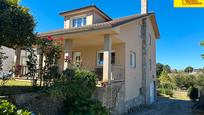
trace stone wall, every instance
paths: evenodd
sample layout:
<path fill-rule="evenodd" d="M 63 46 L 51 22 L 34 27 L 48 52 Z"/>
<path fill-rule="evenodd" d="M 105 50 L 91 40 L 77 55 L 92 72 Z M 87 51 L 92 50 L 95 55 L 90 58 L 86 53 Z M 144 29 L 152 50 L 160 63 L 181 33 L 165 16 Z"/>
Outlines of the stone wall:
<path fill-rule="evenodd" d="M 111 112 L 111 114 L 116 115 L 120 115 L 120 114 L 125 112 L 125 89 L 124 82 L 113 82 L 109 84 L 105 84 L 103 87 L 99 87 L 97 88 L 95 98 L 100 101 L 102 102 L 103 106 L 104 106 L 110 110 Z"/>
<path fill-rule="evenodd" d="M 139 107 L 139 106 L 144 104 L 144 97 L 141 95 L 125 102 L 125 111 L 126 113 L 130 113 Z"/>
<path fill-rule="evenodd" d="M 49 98 L 49 95 L 42 93 L 29 93 L 25 94 L 21 94 L 8 97 L 9 100 L 13 102 L 13 103 L 19 107 L 25 108 L 31 111 L 34 111 L 36 115 L 64 115 L 62 107 L 63 106 L 62 102 L 58 101 L 54 101 Z"/>

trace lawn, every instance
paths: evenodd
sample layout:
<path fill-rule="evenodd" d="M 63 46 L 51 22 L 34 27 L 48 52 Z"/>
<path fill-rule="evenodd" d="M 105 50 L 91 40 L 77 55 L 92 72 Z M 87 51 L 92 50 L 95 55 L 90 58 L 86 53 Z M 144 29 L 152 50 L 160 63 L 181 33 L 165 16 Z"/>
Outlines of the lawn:
<path fill-rule="evenodd" d="M 4 86 L 31 86 L 32 84 L 33 83 L 29 80 L 10 80 L 6 81 L 6 82 Z M 2 80 L 0 80 L 0 84 L 2 84 Z"/>
<path fill-rule="evenodd" d="M 26 93 L 30 93 L 35 92 L 41 89 L 39 88 L 35 88 L 32 86 L 32 82 L 29 80 L 9 80 L 5 83 L 6 84 L 2 86 L 1 84 L 0 89 L 0 96 L 12 95 Z M 2 80 L 0 80 L 0 83 L 2 83 Z"/>

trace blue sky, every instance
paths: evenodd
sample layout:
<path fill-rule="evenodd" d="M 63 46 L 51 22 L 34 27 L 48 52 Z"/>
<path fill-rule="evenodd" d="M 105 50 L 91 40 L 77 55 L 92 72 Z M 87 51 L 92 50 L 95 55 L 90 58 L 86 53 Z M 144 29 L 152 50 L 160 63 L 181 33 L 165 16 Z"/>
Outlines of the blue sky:
<path fill-rule="evenodd" d="M 173 8 L 173 0 L 149 0 L 149 11 L 153 11 L 155 12 L 161 36 L 157 43 L 157 62 L 165 64 L 169 64 L 172 68 L 181 69 L 185 68 L 187 66 L 191 66 L 195 68 L 199 68 L 204 67 L 204 60 L 199 56 L 204 52 L 204 48 L 199 45 L 200 41 L 204 40 L 204 8 Z M 22 0 L 21 4 L 25 6 L 30 8 L 30 12 L 34 17 L 37 23 L 36 32 L 43 32 L 56 29 L 63 28 L 63 17 L 59 16 L 59 12 L 65 11 L 93 4 L 97 5 L 97 6 L 107 14 L 114 19 L 120 17 L 135 14 L 140 12 L 140 0 Z"/>

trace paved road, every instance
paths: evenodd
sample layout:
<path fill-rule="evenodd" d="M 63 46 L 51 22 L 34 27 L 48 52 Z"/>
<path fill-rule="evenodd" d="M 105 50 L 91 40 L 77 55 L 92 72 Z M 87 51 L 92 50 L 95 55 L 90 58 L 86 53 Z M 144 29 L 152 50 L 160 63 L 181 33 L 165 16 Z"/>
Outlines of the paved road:
<path fill-rule="evenodd" d="M 142 109 L 142 110 L 135 112 L 134 112 L 128 115 L 204 115 L 204 113 L 202 114 L 196 114 L 191 111 L 191 108 L 193 104 L 191 101 L 181 100 L 177 100 L 165 98 L 160 98 L 156 103 L 148 107 Z"/>

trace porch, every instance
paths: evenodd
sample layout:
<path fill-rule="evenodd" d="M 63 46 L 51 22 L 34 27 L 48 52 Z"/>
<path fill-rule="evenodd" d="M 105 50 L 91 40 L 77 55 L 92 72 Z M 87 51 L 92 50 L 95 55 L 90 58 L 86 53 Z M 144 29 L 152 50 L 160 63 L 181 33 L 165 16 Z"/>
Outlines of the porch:
<path fill-rule="evenodd" d="M 72 57 L 72 64 L 83 69 L 89 70 L 96 73 L 97 77 L 99 81 L 103 82 L 120 81 L 124 81 L 125 73 L 125 43 L 121 40 L 115 35 L 107 34 L 103 34 L 96 32 L 88 32 L 85 34 L 78 34 L 64 35 L 64 47 L 63 51 L 61 55 L 61 59 L 60 59 L 58 64 L 60 65 L 61 70 L 67 69 L 66 68 L 70 65 L 64 60 L 68 57 Z"/>

